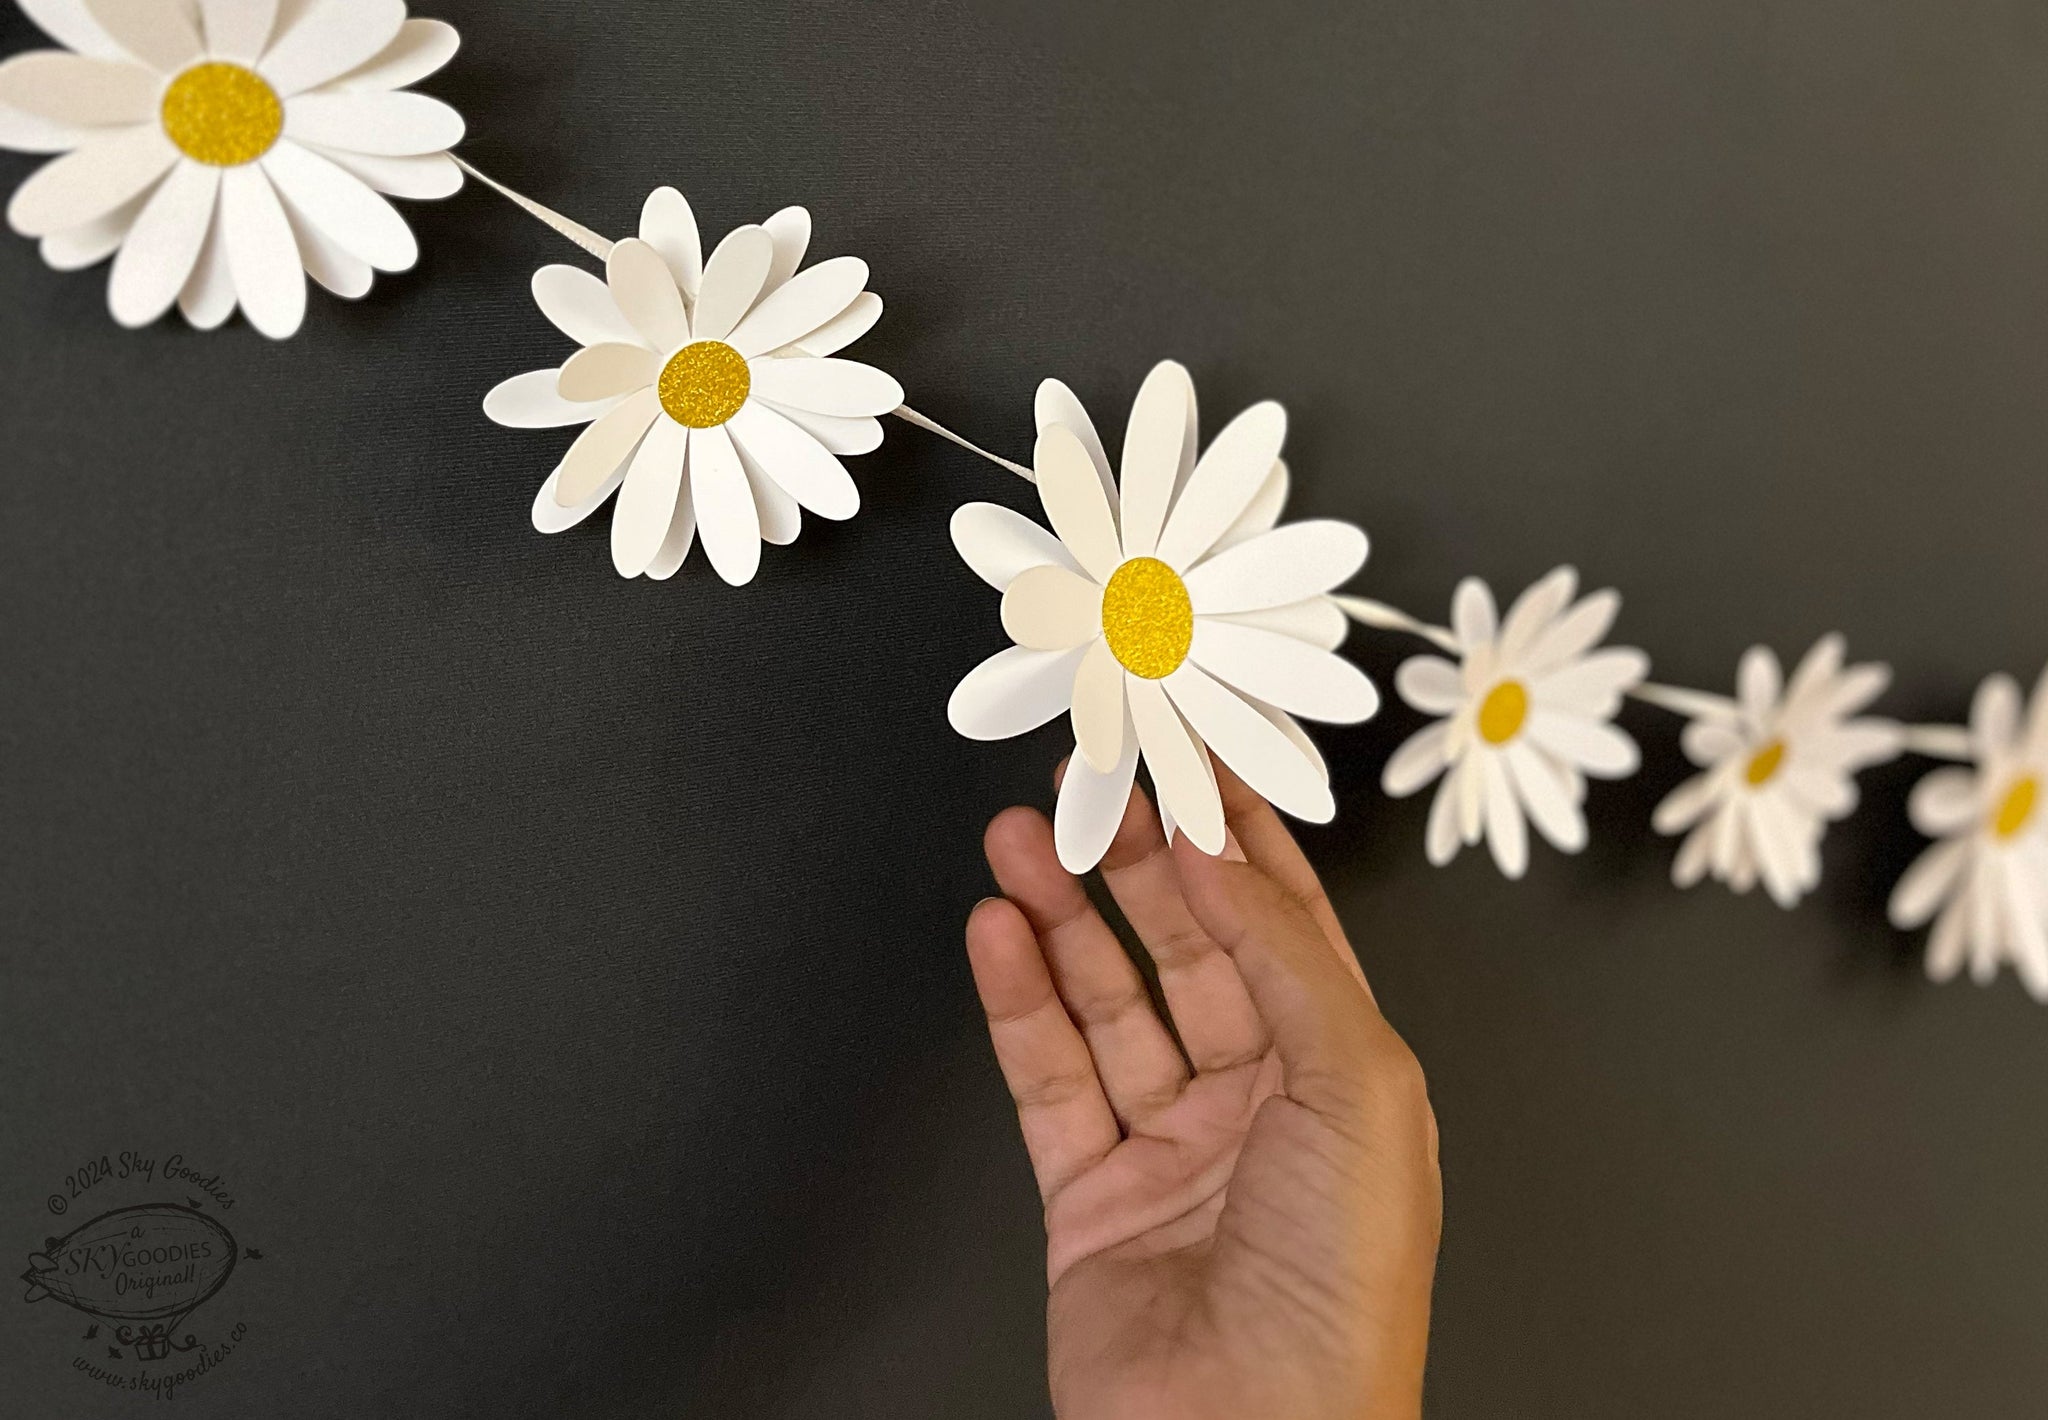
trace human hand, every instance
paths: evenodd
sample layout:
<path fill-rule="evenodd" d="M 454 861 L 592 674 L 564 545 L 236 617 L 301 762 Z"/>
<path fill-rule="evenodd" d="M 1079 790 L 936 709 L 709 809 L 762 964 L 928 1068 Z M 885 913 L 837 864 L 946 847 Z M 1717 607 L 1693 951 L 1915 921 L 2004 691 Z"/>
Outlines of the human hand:
<path fill-rule="evenodd" d="M 1441 1220 L 1436 1128 L 1418 1061 L 1382 1017 L 1316 876 L 1274 810 L 1217 765 L 1231 839 L 1224 858 L 1209 859 L 1179 835 L 1169 847 L 1143 791 L 1137 791 L 1100 871 L 1155 964 L 1172 1031 L 1110 928 L 1057 860 L 1050 826 L 1039 812 L 1013 807 L 991 822 L 984 846 L 1004 897 L 982 902 L 968 919 L 967 942 L 975 979 L 1040 1189 L 1048 1239 L 1050 1387 L 1061 1420 L 1386 1420 L 1419 1416 L 1430 1294 Z"/>

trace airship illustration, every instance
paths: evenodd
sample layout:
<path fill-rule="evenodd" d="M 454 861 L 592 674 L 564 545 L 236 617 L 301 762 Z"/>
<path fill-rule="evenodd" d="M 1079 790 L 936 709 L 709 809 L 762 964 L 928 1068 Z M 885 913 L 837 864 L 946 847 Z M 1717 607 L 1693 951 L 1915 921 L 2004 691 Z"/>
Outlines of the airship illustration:
<path fill-rule="evenodd" d="M 218 1221 L 194 1209 L 174 1204 L 153 1204 L 116 1209 L 88 1221 L 64 1237 L 47 1240 L 44 1252 L 31 1255 L 23 1280 L 29 1284 L 24 1300 L 34 1302 L 47 1298 L 116 1325 L 116 1337 L 144 1360 L 163 1360 L 171 1350 L 189 1350 L 198 1343 L 189 1335 L 180 1340 L 175 1333 L 191 1313 L 220 1290 L 233 1270 L 239 1252 L 234 1238 Z"/>

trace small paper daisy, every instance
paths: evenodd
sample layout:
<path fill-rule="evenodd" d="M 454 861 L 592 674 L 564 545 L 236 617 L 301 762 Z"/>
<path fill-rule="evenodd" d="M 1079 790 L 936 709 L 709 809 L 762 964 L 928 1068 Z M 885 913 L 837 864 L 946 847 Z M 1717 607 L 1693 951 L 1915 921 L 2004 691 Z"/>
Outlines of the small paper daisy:
<path fill-rule="evenodd" d="M 534 527 L 549 534 L 575 527 L 616 492 L 610 545 L 619 574 L 665 579 L 678 571 L 699 531 L 712 567 L 730 585 L 746 584 L 758 570 L 761 540 L 787 545 L 798 536 L 801 508 L 835 521 L 855 516 L 860 495 L 839 456 L 870 452 L 883 442 L 879 416 L 900 406 L 904 394 L 895 379 L 867 365 L 830 357 L 875 325 L 883 306 L 865 288 L 869 267 L 856 257 L 837 257 L 798 272 L 812 233 L 810 216 L 798 206 L 733 231 L 704 260 L 695 216 L 680 192 L 663 187 L 644 203 L 639 236 L 614 246 L 604 282 L 577 267 L 549 266 L 535 274 L 532 291 L 543 314 L 582 348 L 561 367 L 516 376 L 489 392 L 484 412 L 501 425 L 528 428 L 589 424 L 542 486 L 533 508 Z"/>
<path fill-rule="evenodd" d="M 2031 996 L 2048 1002 L 2048 673 L 2042 674 L 2023 724 L 2021 688 L 2007 675 L 1989 676 L 1974 699 L 1969 732 L 1972 765 L 1938 768 L 1918 782 L 1907 804 L 1913 826 L 1936 841 L 1905 873 L 1892 895 L 1888 914 L 1896 927 L 1911 930 L 1934 921 L 1925 963 L 1928 976 L 1939 983 L 1952 979 L 1967 961 L 1972 979 L 1981 985 L 1993 980 L 2002 961 L 2010 961 Z"/>
<path fill-rule="evenodd" d="M 1673 880 L 1681 889 L 1709 875 L 1743 893 L 1761 881 L 1774 902 L 1789 909 L 1818 884 L 1821 871 L 1819 844 L 1828 824 L 1847 816 L 1858 803 L 1855 773 L 1898 756 L 1903 745 L 1903 729 L 1891 720 L 1853 717 L 1883 693 L 1890 680 L 1890 668 L 1877 663 L 1845 667 L 1843 638 L 1830 634 L 1812 647 L 1785 687 L 1777 656 L 1761 645 L 1746 652 L 1738 668 L 1738 699 L 1721 712 L 1699 714 L 1686 728 L 1681 744 L 1688 757 L 1705 772 L 1683 783 L 1659 805 L 1651 822 L 1665 836 L 1690 831 L 1674 862 Z"/>
<path fill-rule="evenodd" d="M 1117 479 L 1092 421 L 1065 385 L 1049 380 L 1039 391 L 1034 467 L 1051 532 L 998 504 L 961 507 L 951 523 L 955 545 L 974 572 L 1002 593 L 1001 622 L 1015 644 L 970 671 L 951 696 L 948 719 L 961 734 L 976 740 L 1008 739 L 1068 713 L 1077 743 L 1054 813 L 1056 846 L 1063 866 L 1078 874 L 1100 862 L 1124 814 L 1141 757 L 1152 777 L 1168 837 L 1177 829 L 1208 854 L 1223 851 L 1224 823 L 1210 751 L 1277 807 L 1316 823 L 1335 815 L 1325 764 L 1293 716 L 1351 724 L 1376 713 L 1379 694 L 1362 672 L 1332 653 L 1346 632 L 1345 617 L 1324 596 L 1358 572 L 1369 551 L 1364 532 L 1338 521 L 1276 525 L 1287 494 L 1283 408 L 1268 401 L 1239 414 L 1200 455 L 1194 390 L 1186 369 L 1170 360 L 1154 368 L 1134 401 Z"/>
<path fill-rule="evenodd" d="M 176 303 L 196 329 L 218 328 L 239 304 L 252 325 L 273 339 L 293 335 L 304 319 L 306 275 L 340 296 L 356 299 L 371 289 L 373 271 L 406 271 L 419 257 L 415 236 L 384 195 L 437 199 L 459 189 L 461 173 L 446 151 L 464 136 L 462 117 L 440 101 L 402 90 L 444 66 L 459 45 L 455 30 L 437 21 L 409 20 L 402 0 L 19 0 L 28 15 L 67 49 L 29 52 L 0 64 L 0 148 L 60 154 L 18 188 L 6 210 L 13 230 L 39 240 L 44 261 L 58 270 L 81 269 L 113 256 L 108 306 L 123 326 L 149 325 Z"/>
<path fill-rule="evenodd" d="M 1442 867 L 1484 834 L 1499 869 L 1510 878 L 1522 877 L 1528 862 L 1525 816 L 1558 849 L 1574 853 L 1585 847 L 1584 777 L 1621 778 L 1636 772 L 1640 758 L 1634 740 L 1611 723 L 1626 693 L 1644 680 L 1650 667 L 1645 653 L 1628 647 L 1594 650 L 1619 612 L 1619 593 L 1606 589 L 1573 603 L 1577 582 L 1575 570 L 1564 566 L 1524 591 L 1501 624 L 1489 587 L 1475 578 L 1462 581 L 1453 598 L 1453 628 L 1462 663 L 1428 655 L 1411 658 L 1398 669 L 1396 685 L 1405 700 L 1419 711 L 1445 717 L 1414 735 L 1389 759 L 1382 786 L 1391 797 L 1407 797 L 1443 775 L 1429 818 L 1425 845 L 1429 862 Z"/>

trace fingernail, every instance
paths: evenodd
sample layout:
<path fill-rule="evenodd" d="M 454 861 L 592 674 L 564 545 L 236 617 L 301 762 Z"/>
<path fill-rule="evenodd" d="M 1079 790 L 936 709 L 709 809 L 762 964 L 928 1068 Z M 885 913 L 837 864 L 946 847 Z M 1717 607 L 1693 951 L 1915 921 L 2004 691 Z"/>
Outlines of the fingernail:
<path fill-rule="evenodd" d="M 1224 847 L 1221 857 L 1226 860 L 1241 863 L 1249 862 L 1233 833 L 1226 829 L 1226 835 Z"/>
<path fill-rule="evenodd" d="M 984 896 L 976 902 L 970 911 L 970 915 L 978 911 L 988 904 L 1003 900 L 995 896 Z"/>

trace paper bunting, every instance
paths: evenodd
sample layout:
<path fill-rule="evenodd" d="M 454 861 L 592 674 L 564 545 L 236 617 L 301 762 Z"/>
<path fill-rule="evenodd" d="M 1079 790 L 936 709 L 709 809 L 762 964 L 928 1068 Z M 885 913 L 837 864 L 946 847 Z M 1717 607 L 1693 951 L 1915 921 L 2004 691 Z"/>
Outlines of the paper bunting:
<path fill-rule="evenodd" d="M 1955 977 L 1967 961 L 1972 980 L 1987 984 L 2008 961 L 2032 996 L 2048 1002 L 2048 789 L 2048 672 L 2043 672 L 2025 718 L 2019 685 L 2001 673 L 1984 680 L 1975 698 L 1969 728 L 1969 765 L 1939 768 L 1920 780 L 1907 806 L 1914 828 L 1938 841 L 1921 855 L 1899 882 L 1890 902 L 1890 919 L 1901 929 L 1916 929 L 1933 920 L 1926 960 L 1927 975 L 1938 983 Z"/>
<path fill-rule="evenodd" d="M 578 267 L 548 266 L 535 274 L 532 291 L 543 314 L 581 348 L 560 367 L 516 376 L 490 391 L 483 408 L 497 423 L 526 429 L 588 424 L 543 485 L 532 509 L 535 528 L 549 534 L 578 525 L 616 492 L 610 543 L 619 574 L 667 580 L 681 567 L 699 530 L 712 568 L 730 585 L 746 584 L 758 570 L 761 541 L 787 545 L 798 537 L 801 508 L 834 521 L 854 517 L 860 496 L 839 456 L 870 452 L 883 442 L 878 417 L 903 403 L 898 382 L 868 365 L 832 357 L 872 327 L 882 313 L 881 299 L 865 290 L 869 268 L 856 257 L 836 257 L 799 272 L 812 232 L 807 211 L 788 207 L 761 224 L 736 228 L 704 259 L 695 215 L 679 191 L 663 187 L 646 199 L 638 238 L 611 247 L 605 282 Z"/>
<path fill-rule="evenodd" d="M 1443 776 L 1430 812 L 1425 841 L 1428 860 L 1441 867 L 1483 836 L 1503 874 L 1521 877 L 1528 865 L 1526 820 L 1564 852 L 1578 852 L 1588 840 L 1583 811 L 1587 776 L 1612 779 L 1633 774 L 1640 760 L 1634 740 L 1611 723 L 1626 692 L 1644 680 L 1650 666 L 1643 652 L 1627 648 L 1594 649 L 1610 629 L 1621 604 L 1618 594 L 1607 589 L 1575 602 L 1576 573 L 1561 567 L 1525 591 L 1500 623 L 1490 589 L 1474 577 L 1460 582 L 1453 600 L 1453 631 L 1460 663 L 1433 656 L 1412 657 L 1399 668 L 1395 683 L 1404 700 L 1424 713 L 1445 717 L 1411 737 L 1385 766 L 1383 788 L 1393 798 L 1411 795 Z"/>
<path fill-rule="evenodd" d="M 1777 657 L 1766 647 L 1754 647 L 1738 666 L 1738 699 L 1692 718 L 1680 741 L 1687 757 L 1705 772 L 1681 784 L 1656 809 L 1652 826 L 1663 835 L 1687 834 L 1673 865 L 1673 880 L 1680 887 L 1690 887 L 1709 875 L 1742 894 L 1761 881 L 1773 901 L 1790 909 L 1821 880 L 1820 843 L 1828 824 L 1847 816 L 1857 806 L 1856 772 L 1897 757 L 1904 745 L 1903 728 L 1890 720 L 1854 717 L 1886 690 L 1891 670 L 1877 663 L 1844 667 L 1844 638 L 1830 634 L 1810 649 L 1786 687 Z"/>
<path fill-rule="evenodd" d="M 6 212 L 14 231 L 39 240 L 42 257 L 56 270 L 82 269 L 114 257 L 107 296 L 113 316 L 125 327 L 148 325 L 177 304 L 194 328 L 216 329 L 240 306 L 254 327 L 275 339 L 291 336 L 304 318 L 306 275 L 340 296 L 356 298 L 370 290 L 373 271 L 405 271 L 418 260 L 414 234 L 385 197 L 437 198 L 456 192 L 463 176 L 446 151 L 464 136 L 462 117 L 440 101 L 403 90 L 447 63 L 459 45 L 455 30 L 434 20 L 408 20 L 403 0 L 319 0 L 288 7 L 269 0 L 20 0 L 23 9 L 65 49 L 29 52 L 0 63 L 0 147 L 56 155 L 17 189 Z"/>
<path fill-rule="evenodd" d="M 1376 713 L 1379 695 L 1364 674 L 1332 653 L 1346 633 L 1345 617 L 1324 596 L 1358 572 L 1368 553 L 1366 534 L 1346 523 L 1315 521 L 1278 526 L 1289 478 L 1279 457 L 1287 426 L 1283 409 L 1268 401 L 1239 414 L 1200 455 L 1194 386 L 1182 366 L 1166 361 L 1150 372 L 1133 405 L 1117 479 L 1087 411 L 1064 385 L 1049 380 L 1039 389 L 1034 470 L 1051 532 L 998 504 L 968 504 L 952 518 L 953 541 L 971 569 L 1002 593 L 1001 623 L 1015 644 L 971 671 L 951 695 L 948 719 L 969 739 L 996 740 L 1027 732 L 1066 712 L 1077 740 L 1054 814 L 1057 852 L 1069 871 L 1084 872 L 1098 863 L 1121 821 L 1141 757 L 1153 781 L 1163 822 L 1212 855 L 1224 848 L 1224 822 L 1207 750 L 1278 807 L 1308 821 L 1328 821 L 1336 812 L 1323 760 L 1293 717 L 1352 724 Z"/>

